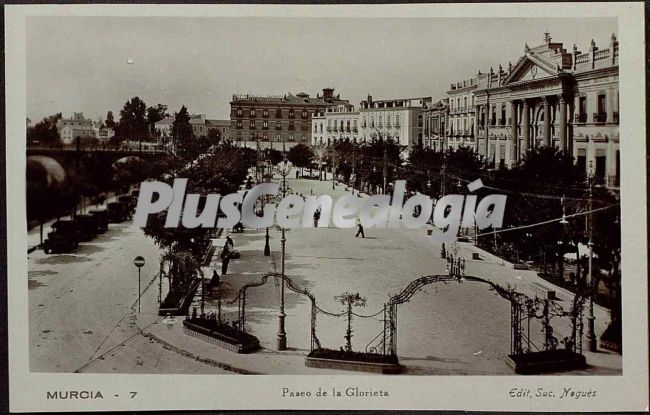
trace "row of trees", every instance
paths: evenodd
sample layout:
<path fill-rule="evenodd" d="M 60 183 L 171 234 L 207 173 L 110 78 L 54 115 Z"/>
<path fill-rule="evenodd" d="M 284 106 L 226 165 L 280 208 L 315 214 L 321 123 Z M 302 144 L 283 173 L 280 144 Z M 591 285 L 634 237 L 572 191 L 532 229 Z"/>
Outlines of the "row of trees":
<path fill-rule="evenodd" d="M 577 283 L 585 280 L 587 271 L 585 249 L 591 237 L 594 254 L 594 279 L 602 279 L 613 296 L 620 282 L 620 208 L 617 198 L 604 187 L 590 186 L 589 177 L 574 162 L 573 157 L 554 148 L 539 147 L 531 148 L 518 164 L 509 169 L 491 169 L 486 166 L 485 160 L 468 147 L 439 152 L 416 145 L 407 153 L 395 141 L 378 139 L 366 144 L 359 144 L 345 140 L 338 141 L 321 153 L 322 161 L 334 167 L 339 179 L 363 191 L 372 193 L 374 189 L 382 189 L 385 182 L 389 193 L 391 182 L 398 179 L 407 180 L 407 191 L 423 193 L 435 199 L 450 193 L 466 194 L 466 184 L 480 177 L 487 186 L 473 193 L 480 198 L 488 194 L 506 194 L 508 198 L 503 230 L 496 232 L 491 229 L 483 230 L 478 238 L 479 245 L 513 262 L 532 261 L 545 274 L 563 283 L 565 274 L 572 274 L 571 279 Z M 574 258 L 575 267 L 569 273 L 565 268 L 565 256 Z M 588 215 L 589 206 L 598 210 Z M 564 216 L 565 220 L 557 221 Z"/>
<path fill-rule="evenodd" d="M 247 177 L 249 169 L 256 161 L 256 151 L 239 147 L 228 141 L 214 143 L 209 148 L 196 148 L 191 151 L 178 151 L 174 156 L 173 168 L 162 180 L 171 185 L 175 177 L 188 178 L 188 193 L 208 194 L 212 193 L 225 194 L 236 192 Z M 165 227 L 166 212 L 150 216 L 144 231 L 146 235 L 154 240 L 156 244 L 165 250 L 162 260 L 165 265 L 165 275 L 169 280 L 170 288 L 163 304 L 172 306 L 185 294 L 193 279 L 200 275 L 200 266 L 208 244 L 211 230 L 201 227 L 190 229 L 180 225 L 174 228 Z M 185 107 L 177 115 L 177 121 L 172 127 L 172 135 L 175 140 L 195 140 L 185 123 L 187 119 L 183 114 Z M 199 210 L 203 208 L 203 201 L 199 206 Z"/>

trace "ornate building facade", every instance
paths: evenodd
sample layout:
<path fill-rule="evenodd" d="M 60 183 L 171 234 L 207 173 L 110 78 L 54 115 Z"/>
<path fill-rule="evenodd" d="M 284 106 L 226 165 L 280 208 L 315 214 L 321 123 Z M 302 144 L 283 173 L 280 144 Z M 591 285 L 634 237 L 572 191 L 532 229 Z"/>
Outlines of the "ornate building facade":
<path fill-rule="evenodd" d="M 423 143 L 425 147 L 438 151 L 448 148 L 447 139 L 447 127 L 449 124 L 449 99 L 444 99 L 433 103 L 427 104 L 422 112 L 423 120 Z"/>
<path fill-rule="evenodd" d="M 231 108 L 230 125 L 230 137 L 232 141 L 247 142 L 261 141 L 269 144 L 275 142 L 283 142 L 295 144 L 300 143 L 307 145 L 311 144 L 312 122 L 312 117 L 322 112 L 328 107 L 348 103 L 348 101 L 341 100 L 339 96 L 334 96 L 334 88 L 324 88 L 322 96 L 310 97 L 308 93 L 291 94 L 279 96 L 234 95 L 230 104 Z"/>
<path fill-rule="evenodd" d="M 474 147 L 495 167 L 510 166 L 519 161 L 529 148 L 540 145 L 555 146 L 571 154 L 586 173 L 593 173 L 597 183 L 613 188 L 618 187 L 620 175 L 619 140 L 618 67 L 618 42 L 613 34 L 608 48 L 599 49 L 593 40 L 587 52 L 582 52 L 574 45 L 572 52 L 567 52 L 562 43 L 552 42 L 550 35 L 546 32 L 543 44 L 532 48 L 525 46 L 524 53 L 514 65 L 509 64 L 507 70 L 499 69 L 477 74 L 477 85 L 474 91 L 477 117 L 474 132 Z"/>
<path fill-rule="evenodd" d="M 359 112 L 355 110 L 354 106 L 349 104 L 341 104 L 329 107 L 312 117 L 312 140 L 311 144 L 314 146 L 329 146 L 336 140 L 348 140 L 352 142 L 358 142 L 358 132 Z"/>
<path fill-rule="evenodd" d="M 384 100 L 374 100 L 370 94 L 366 100 L 361 101 L 359 109 L 359 121 L 360 125 L 358 138 L 362 142 L 370 141 L 377 138 L 391 139 L 408 149 L 417 144 L 423 142 L 423 108 L 432 102 L 432 97 L 403 98 Z"/>
<path fill-rule="evenodd" d="M 473 78 L 450 85 L 450 89 L 447 93 L 449 104 L 449 119 L 446 144 L 449 148 L 470 147 L 474 147 L 475 137 L 475 97 L 474 93 L 477 88 L 477 80 Z"/>

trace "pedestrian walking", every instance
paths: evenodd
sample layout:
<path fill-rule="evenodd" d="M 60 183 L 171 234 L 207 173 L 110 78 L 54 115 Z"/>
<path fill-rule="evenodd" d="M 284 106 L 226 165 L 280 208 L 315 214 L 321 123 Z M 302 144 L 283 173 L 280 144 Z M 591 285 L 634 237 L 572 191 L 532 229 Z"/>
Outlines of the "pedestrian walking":
<path fill-rule="evenodd" d="M 296 179 L 299 179 L 299 172 L 300 171 L 296 170 L 296 174 L 294 175 L 296 175 Z"/>
<path fill-rule="evenodd" d="M 314 213 L 313 217 L 314 221 L 314 226 L 315 228 L 318 227 L 318 223 L 321 215 L 321 210 L 319 207 Z"/>
<path fill-rule="evenodd" d="M 362 238 L 365 238 L 364 228 L 363 227 L 360 220 L 357 221 L 358 229 L 358 230 L 355 236 L 355 237 L 359 237 L 360 234 Z"/>
<path fill-rule="evenodd" d="M 230 259 L 234 251 L 234 243 L 231 237 L 227 236 L 224 246 L 220 255 L 222 262 L 222 275 L 226 275 Z"/>

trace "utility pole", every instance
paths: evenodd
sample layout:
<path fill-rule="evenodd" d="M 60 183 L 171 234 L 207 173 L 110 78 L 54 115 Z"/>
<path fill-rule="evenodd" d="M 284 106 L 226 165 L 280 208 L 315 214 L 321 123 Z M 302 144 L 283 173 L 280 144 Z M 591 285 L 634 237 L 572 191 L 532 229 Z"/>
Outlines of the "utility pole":
<path fill-rule="evenodd" d="M 446 165 L 445 154 L 443 151 L 443 158 L 440 173 L 441 187 L 440 191 L 441 193 L 441 197 L 446 195 L 445 194 L 445 177 Z"/>
<path fill-rule="evenodd" d="M 593 185 L 593 163 L 591 160 L 588 177 L 588 229 L 589 239 L 588 243 L 589 257 L 588 263 L 589 269 L 588 274 L 587 287 L 589 295 L 588 322 L 587 338 L 588 348 L 590 352 L 597 352 L 597 343 L 594 326 L 595 318 L 593 311 L 594 301 L 594 295 L 596 290 L 593 286 L 593 226 L 592 207 Z"/>
<path fill-rule="evenodd" d="M 382 190 L 383 194 L 386 194 L 387 180 L 387 141 L 384 141 L 383 168 L 383 188 Z"/>

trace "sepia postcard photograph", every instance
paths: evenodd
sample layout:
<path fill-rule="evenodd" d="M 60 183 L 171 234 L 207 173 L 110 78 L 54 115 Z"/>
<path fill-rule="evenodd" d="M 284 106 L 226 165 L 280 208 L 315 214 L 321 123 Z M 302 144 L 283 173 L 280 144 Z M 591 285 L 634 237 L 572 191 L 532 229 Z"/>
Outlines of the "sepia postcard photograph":
<path fill-rule="evenodd" d="M 30 5 L 5 7 L 6 151 L 10 405 L 12 411 L 243 409 L 428 409 L 557 411 L 648 410 L 648 345 L 644 9 L 642 3 L 528 4 L 292 5 Z"/>

